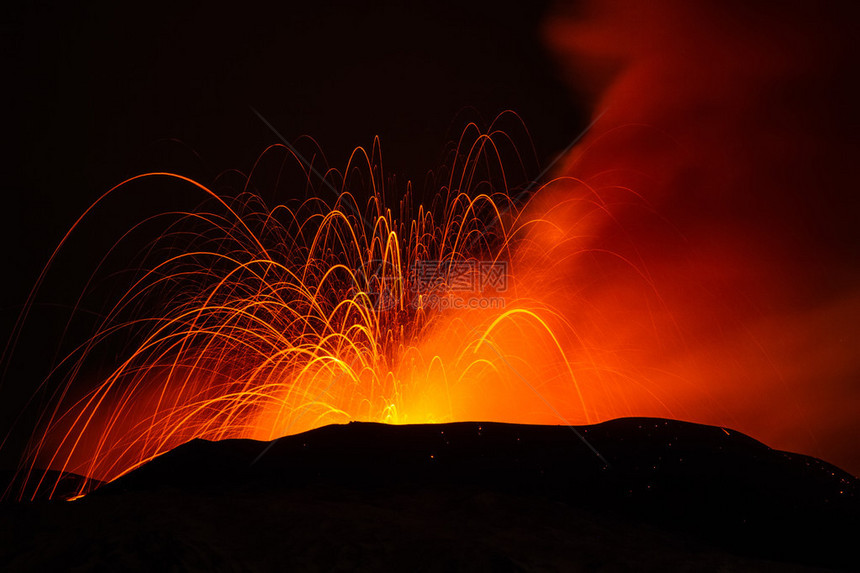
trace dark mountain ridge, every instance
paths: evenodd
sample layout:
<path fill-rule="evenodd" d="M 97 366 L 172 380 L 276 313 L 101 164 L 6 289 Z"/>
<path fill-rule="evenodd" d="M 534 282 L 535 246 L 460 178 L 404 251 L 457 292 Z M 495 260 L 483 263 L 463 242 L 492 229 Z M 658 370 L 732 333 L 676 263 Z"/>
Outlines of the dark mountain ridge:
<path fill-rule="evenodd" d="M 245 524 L 271 525 L 266 508 L 272 505 L 296 528 L 295 513 L 311 502 L 316 511 L 347 516 L 389 508 L 388 516 L 342 532 L 340 544 L 365 534 L 363 528 L 375 528 L 383 546 L 402 547 L 403 514 L 424 523 L 421 532 L 447 531 L 453 514 L 465 511 L 460 520 L 481 530 L 509 534 L 527 522 L 535 527 L 519 533 L 519 540 L 537 534 L 555 516 L 554 528 L 572 529 L 561 536 L 580 536 L 594 528 L 615 532 L 599 543 L 627 547 L 653 535 L 668 535 L 672 540 L 642 542 L 656 551 L 665 543 L 663 558 L 677 566 L 678 543 L 687 560 L 690 546 L 716 552 L 724 559 L 772 560 L 778 563 L 853 569 L 860 565 L 854 545 L 860 536 L 860 508 L 857 478 L 825 462 L 803 455 L 774 450 L 743 434 L 727 429 L 664 419 L 624 418 L 590 426 L 536 426 L 479 422 L 396 426 L 368 423 L 329 426 L 266 443 L 249 440 L 191 441 L 62 509 L 68 513 L 78 506 L 99 515 L 99 508 L 145 503 L 162 516 L 185 511 L 189 503 L 205 503 L 207 513 L 243 499 L 243 510 L 257 517 Z M 482 551 L 481 558 L 498 553 L 508 564 L 530 568 L 528 558 L 510 556 L 518 541 Z M 506 516 L 507 525 L 483 513 L 464 510 L 477 499 L 490 499 L 492 507 Z M 300 535 L 319 540 L 313 518 L 302 526 Z M 459 542 L 471 543 L 466 533 Z"/>

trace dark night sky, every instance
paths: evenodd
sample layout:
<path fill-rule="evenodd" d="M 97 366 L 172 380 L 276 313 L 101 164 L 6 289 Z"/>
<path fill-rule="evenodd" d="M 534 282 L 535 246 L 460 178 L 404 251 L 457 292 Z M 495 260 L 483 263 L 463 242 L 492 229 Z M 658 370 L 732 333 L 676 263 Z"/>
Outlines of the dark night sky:
<path fill-rule="evenodd" d="M 274 6 L 150 3 L 136 9 L 110 2 L 81 8 L 62 3 L 34 3 L 2 18 L 5 120 L 2 225 L 4 261 L 0 315 L 4 340 L 41 268 L 66 230 L 95 198 L 127 177 L 153 170 L 175 171 L 208 183 L 226 169 L 248 170 L 260 152 L 278 139 L 250 112 L 253 105 L 289 140 L 305 134 L 315 137 L 334 167 L 342 167 L 355 145 L 370 146 L 374 135 L 381 136 L 386 170 L 418 181 L 440 162 L 445 143 L 456 138 L 467 120 L 488 121 L 504 109 L 515 109 L 526 122 L 543 163 L 567 145 L 584 124 L 587 112 L 574 104 L 537 35 L 546 2 L 522 2 L 508 7 L 489 1 L 467 3 L 436 1 L 409 5 L 391 1 L 361 7 L 348 2 L 280 3 Z M 97 257 L 135 217 L 146 197 L 126 197 L 112 207 L 111 218 L 98 219 L 78 237 L 74 256 L 59 261 L 41 302 L 65 305 L 92 268 L 87 256 Z M 6 424 L 44 372 L 63 313 L 48 305 L 36 311 L 1 389 L 6 397 L 0 416 Z"/>

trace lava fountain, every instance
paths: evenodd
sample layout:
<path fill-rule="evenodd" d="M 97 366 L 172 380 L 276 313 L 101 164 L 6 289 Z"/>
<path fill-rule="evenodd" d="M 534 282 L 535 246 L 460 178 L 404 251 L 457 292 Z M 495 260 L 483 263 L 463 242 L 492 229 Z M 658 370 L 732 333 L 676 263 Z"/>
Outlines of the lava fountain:
<path fill-rule="evenodd" d="M 36 468 L 73 472 L 99 481 L 114 479 L 190 439 L 272 438 L 347 420 L 411 423 L 477 420 L 556 424 L 590 423 L 626 415 L 672 417 L 735 428 L 779 448 L 811 453 L 857 471 L 858 362 L 856 320 L 860 304 L 856 267 L 842 256 L 850 217 L 824 217 L 836 190 L 855 180 L 838 169 L 849 146 L 837 136 L 821 92 L 801 89 L 808 80 L 824 84 L 828 76 L 812 63 L 839 49 L 839 33 L 802 34 L 802 2 L 777 19 L 758 9 L 665 1 L 632 10 L 617 3 L 585 3 L 572 12 L 559 6 L 543 30 L 572 83 L 594 99 L 595 122 L 583 141 L 560 162 L 552 180 L 534 188 L 510 183 L 519 165 L 503 130 L 467 127 L 445 173 L 427 195 L 396 187 L 383 174 L 379 144 L 356 151 L 343 171 L 313 167 L 282 145 L 266 151 L 300 170 L 310 199 L 270 207 L 262 198 L 251 172 L 241 193 L 223 194 L 175 174 L 146 174 L 124 183 L 106 195 L 122 194 L 130 184 L 158 187 L 168 180 L 194 188 L 204 202 L 194 211 L 161 214 L 128 232 L 160 225 L 114 288 L 91 336 L 59 362 L 50 379 L 51 396 L 20 469 L 31 482 L 45 479 Z M 89 365 L 110 356 L 106 373 Z M 85 289 L 78 306 L 83 310 L 93 291 Z M 791 88 L 795 98 L 773 97 Z M 92 289 L 106 274 L 97 269 Z"/>
<path fill-rule="evenodd" d="M 133 280 L 125 279 L 117 299 L 101 313 L 93 335 L 57 364 L 52 376 L 61 378 L 26 455 L 26 481 L 44 479 L 35 468 L 48 468 L 107 482 L 191 439 L 249 438 L 267 440 L 329 424 L 354 420 L 401 423 L 489 420 L 541 423 L 588 423 L 608 415 L 589 404 L 613 403 L 608 387 L 586 390 L 603 361 L 550 304 L 533 294 L 538 282 L 529 244 L 542 238 L 542 218 L 524 218 L 509 189 L 500 150 L 511 138 L 498 129 L 483 133 L 470 124 L 458 144 L 447 180 L 433 193 L 430 205 L 416 204 L 409 187 L 393 208 L 387 201 L 378 140 L 369 153 L 358 147 L 343 172 L 329 169 L 319 182 L 314 168 L 302 171 L 319 196 L 329 187 L 339 191 L 331 204 L 316 198 L 270 208 L 250 188 L 229 199 L 191 180 L 168 172 L 140 175 L 110 190 L 100 201 L 137 183 L 156 187 L 168 179 L 196 189 L 206 202 L 192 212 L 162 213 L 163 228 L 133 260 Z M 86 363 L 113 351 L 116 361 L 107 374 L 93 380 Z M 273 146 L 260 158 L 280 153 L 302 170 L 308 166 L 285 146 Z M 77 306 L 81 309 L 90 293 L 84 291 Z M 98 283 L 99 269 L 89 284 Z"/>

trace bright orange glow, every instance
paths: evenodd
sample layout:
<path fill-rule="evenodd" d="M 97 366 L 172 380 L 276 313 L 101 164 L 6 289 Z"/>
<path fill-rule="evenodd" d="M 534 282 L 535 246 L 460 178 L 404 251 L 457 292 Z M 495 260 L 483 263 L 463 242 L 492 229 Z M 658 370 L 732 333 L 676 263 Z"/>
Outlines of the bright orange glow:
<path fill-rule="evenodd" d="M 318 197 L 333 185 L 339 196 L 271 207 L 249 190 L 231 199 L 175 174 L 149 174 L 133 179 L 156 187 L 168 177 L 196 188 L 208 202 L 198 211 L 176 214 L 137 263 L 142 270 L 90 339 L 64 361 L 60 388 L 28 450 L 24 472 L 46 467 L 108 481 L 193 438 L 273 438 L 347 420 L 412 423 L 476 420 L 579 425 L 627 415 L 671 417 L 737 429 L 776 447 L 818 455 L 856 473 L 860 361 L 855 342 L 860 293 L 853 275 L 818 254 L 832 244 L 809 242 L 795 232 L 810 220 L 786 207 L 785 192 L 802 175 L 809 184 L 813 175 L 797 168 L 821 141 L 789 126 L 775 138 L 769 129 L 782 118 L 780 110 L 747 100 L 768 91 L 756 65 L 782 80 L 791 76 L 791 61 L 759 44 L 758 28 L 738 30 L 738 46 L 722 44 L 720 8 L 706 13 L 669 0 L 655 8 L 582 7 L 589 18 L 558 12 L 544 32 L 575 82 L 589 81 L 601 119 L 559 167 L 553 180 L 516 199 L 497 146 L 511 138 L 500 131 L 466 128 L 447 176 L 427 203 L 406 191 L 386 189 L 378 140 L 369 152 L 358 148 L 343 171 L 327 170 L 323 184 L 282 146 L 266 151 L 295 159 Z M 507 288 L 457 288 L 449 264 L 507 262 Z M 488 308 L 436 308 L 414 274 L 422 262 L 435 264 L 442 280 L 433 296 L 503 301 Z M 88 360 L 117 338 L 125 341 L 110 374 L 89 380 Z M 773 182 L 787 163 L 797 169 Z M 831 280 L 828 291 L 816 282 L 821 275 Z M 108 192 L 122 193 L 131 180 Z M 745 60 L 748 50 L 762 58 Z"/>
<path fill-rule="evenodd" d="M 399 214 L 387 206 L 381 184 L 374 178 L 381 168 L 369 158 L 380 156 L 376 144 L 370 155 L 358 148 L 344 173 L 361 172 L 371 187 L 368 203 L 361 207 L 339 175 L 343 191 L 332 205 L 316 199 L 266 210 L 253 194 L 231 202 L 190 180 L 171 174 L 148 174 L 133 179 L 156 185 L 165 178 L 181 180 L 208 196 L 213 209 L 174 214 L 178 220 L 148 249 L 144 270 L 103 320 L 96 334 L 63 362 L 71 370 L 41 432 L 33 439 L 26 472 L 43 466 L 108 481 L 193 438 L 220 439 L 241 437 L 267 440 L 329 424 L 356 420 L 402 423 L 490 420 L 539 423 L 587 423 L 627 413 L 616 387 L 600 382 L 607 371 L 619 368 L 599 346 L 584 340 L 535 288 L 552 269 L 535 269 L 531 244 L 538 249 L 552 223 L 538 217 L 525 219 L 510 197 L 495 145 L 502 132 L 483 134 L 470 125 L 461 141 L 460 161 L 429 207 L 414 205 L 408 192 L 399 202 Z M 94 385 L 79 372 L 100 346 L 123 335 L 133 341 L 110 374 Z M 455 286 L 456 264 L 503 265 L 502 284 Z M 442 283 L 428 290 L 415 270 L 424 263 Z M 443 308 L 443 301 L 477 301 L 476 308 Z M 495 157 L 496 168 L 482 173 L 480 165 Z M 109 192 L 120 193 L 130 180 Z"/>

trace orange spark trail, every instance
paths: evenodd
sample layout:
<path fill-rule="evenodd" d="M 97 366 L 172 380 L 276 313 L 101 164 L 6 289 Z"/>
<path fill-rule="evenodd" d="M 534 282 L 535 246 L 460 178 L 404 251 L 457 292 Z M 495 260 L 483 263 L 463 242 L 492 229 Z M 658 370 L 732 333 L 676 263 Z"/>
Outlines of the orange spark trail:
<path fill-rule="evenodd" d="M 133 179 L 157 186 L 166 176 L 198 189 L 208 200 L 208 208 L 170 215 L 170 223 L 134 264 L 141 271 L 104 315 L 93 336 L 64 359 L 54 371 L 63 379 L 28 450 L 23 473 L 42 487 L 41 467 L 108 482 L 192 438 L 220 439 L 241 437 L 267 440 L 332 423 L 359 420 L 395 423 L 421 423 L 479 419 L 542 423 L 587 423 L 595 420 L 589 401 L 604 392 L 584 390 L 578 365 L 567 359 L 571 348 L 593 369 L 601 366 L 553 307 L 528 295 L 530 279 L 515 278 L 536 222 L 523 220 L 511 199 L 497 146 L 503 132 L 480 133 L 470 125 L 461 141 L 448 181 L 438 189 L 431 206 L 416 205 L 408 191 L 395 210 L 386 204 L 378 172 L 376 143 L 370 155 L 359 148 L 344 171 L 370 187 L 367 203 L 360 206 L 344 175 L 328 172 L 343 192 L 331 205 L 316 199 L 267 210 L 253 193 L 230 200 L 184 177 L 150 173 Z M 126 341 L 111 372 L 97 381 L 85 379 L 86 365 L 116 340 Z M 120 193 L 131 179 L 110 192 Z"/>

